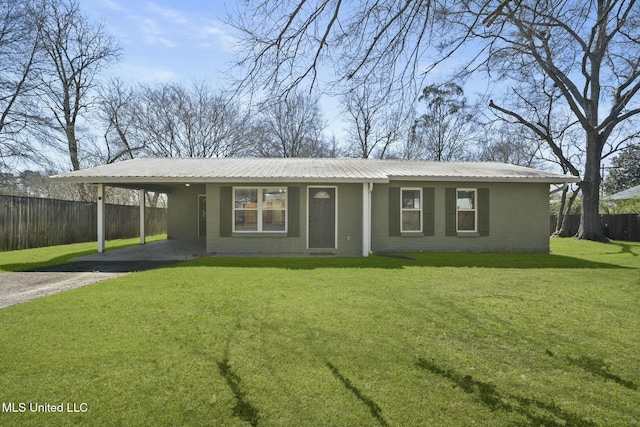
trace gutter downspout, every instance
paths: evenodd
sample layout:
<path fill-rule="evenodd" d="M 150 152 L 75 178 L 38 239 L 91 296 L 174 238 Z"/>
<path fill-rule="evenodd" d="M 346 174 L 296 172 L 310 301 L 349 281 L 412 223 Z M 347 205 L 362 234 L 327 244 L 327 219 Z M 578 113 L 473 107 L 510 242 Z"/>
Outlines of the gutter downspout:
<path fill-rule="evenodd" d="M 146 242 L 145 218 L 145 190 L 140 188 L 139 193 L 139 210 L 140 232 L 140 245 L 144 245 Z"/>
<path fill-rule="evenodd" d="M 368 253 L 372 253 L 372 193 L 374 184 L 375 183 L 372 182 L 368 183 L 368 215 L 369 219 L 368 238 Z"/>
<path fill-rule="evenodd" d="M 97 237 L 98 253 L 103 253 L 105 249 L 105 233 L 106 229 L 105 224 L 105 211 L 104 188 L 104 184 L 98 184 L 97 187 Z"/>
<path fill-rule="evenodd" d="M 373 189 L 373 182 L 363 182 L 363 201 L 362 208 L 363 206 L 362 227 L 362 256 L 367 257 L 371 252 L 371 213 L 372 204 L 371 203 L 371 196 Z"/>

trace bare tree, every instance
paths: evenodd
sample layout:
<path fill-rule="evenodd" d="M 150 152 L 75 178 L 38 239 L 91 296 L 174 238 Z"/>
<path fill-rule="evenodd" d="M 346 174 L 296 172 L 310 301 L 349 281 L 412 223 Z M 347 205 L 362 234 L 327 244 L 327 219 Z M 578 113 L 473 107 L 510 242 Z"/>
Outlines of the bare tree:
<path fill-rule="evenodd" d="M 441 85 L 430 85 L 424 88 L 420 100 L 426 102 L 426 110 L 414 123 L 410 133 L 411 149 L 404 157 L 410 159 L 419 159 L 437 161 L 445 161 L 468 160 L 473 156 L 474 150 L 473 125 L 473 115 L 466 103 L 462 88 L 458 84 L 452 83 L 446 83 Z"/>
<path fill-rule="evenodd" d="M 390 87 L 410 89 L 419 73 L 431 69 L 433 63 L 422 66 L 431 40 L 438 40 L 442 50 L 437 62 L 452 56 L 462 45 L 474 49 L 462 72 L 467 74 L 485 66 L 493 80 L 510 78 L 514 88 L 525 77 L 546 75 L 557 86 L 567 107 L 571 110 L 584 133 L 585 158 L 581 186 L 584 199 L 579 237 L 592 240 L 605 240 L 600 227 L 599 204 L 600 170 L 604 147 L 612 142 L 614 131 L 639 113 L 637 94 L 640 88 L 640 5 L 634 0 L 603 0 L 583 2 L 558 0 L 439 0 L 410 1 L 392 0 L 363 1 L 357 5 L 347 4 L 339 0 L 322 2 L 273 0 L 241 3 L 247 6 L 229 20 L 238 29 L 244 54 L 238 63 L 245 70 L 240 87 L 263 88 L 284 91 L 305 82 L 312 88 L 319 83 L 319 71 L 323 65 L 332 65 L 335 78 L 332 83 L 343 83 L 350 87 L 367 82 L 370 77 L 384 75 Z M 441 27 L 431 27 L 432 18 L 436 18 Z M 520 113 L 494 103 L 508 112 Z"/>
<path fill-rule="evenodd" d="M 24 131 L 36 118 L 30 97 L 33 93 L 35 84 L 33 74 L 38 62 L 39 42 L 38 38 L 39 32 L 38 22 L 32 18 L 28 4 L 20 0 L 3 0 L 0 4 L 0 166 L 16 159 L 41 160 L 38 152 L 24 135 Z"/>
<path fill-rule="evenodd" d="M 193 83 L 190 88 L 178 83 L 141 86 L 136 97 L 134 111 L 122 110 L 133 114 L 129 117 L 120 119 L 133 122 L 128 138 L 135 138 L 135 142 L 128 139 L 128 147 L 136 146 L 146 155 L 166 157 L 228 157 L 241 155 L 247 151 L 247 134 L 250 129 L 250 115 L 242 110 L 238 104 L 230 101 L 222 95 L 213 92 L 211 88 L 204 84 Z"/>
<path fill-rule="evenodd" d="M 145 139 L 141 138 L 138 129 L 138 118 L 136 117 L 138 109 L 137 94 L 132 88 L 128 87 L 120 79 L 112 79 L 99 88 L 97 115 L 98 121 L 103 124 L 104 129 L 103 136 L 106 153 L 103 163 L 112 163 L 124 159 L 131 159 L 137 156 L 145 147 Z"/>
<path fill-rule="evenodd" d="M 511 77 L 513 86 L 517 88 L 521 81 L 545 76 L 555 85 L 566 108 L 571 111 L 584 134 L 585 161 L 580 186 L 583 196 L 581 223 L 577 237 L 590 240 L 607 241 L 602 233 L 599 212 L 600 170 L 604 147 L 616 141 L 612 136 L 616 130 L 640 113 L 637 94 L 640 89 L 640 6 L 633 0 L 603 0 L 584 2 L 549 0 L 496 1 L 478 0 L 466 2 L 456 2 L 448 15 L 447 32 L 463 36 L 446 42 L 460 42 L 471 39 L 484 42 L 481 57 L 485 59 L 481 64 L 496 77 Z M 521 111 L 491 102 L 490 107 L 512 117 L 523 116 Z M 537 123 L 530 123 L 532 130 Z"/>
<path fill-rule="evenodd" d="M 522 147 L 522 152 L 528 152 L 541 161 L 555 166 L 567 174 L 579 177 L 584 163 L 584 150 L 580 143 L 581 136 L 575 116 L 565 106 L 562 95 L 549 76 L 523 76 L 518 88 L 512 88 L 500 104 L 509 106 L 509 109 L 496 105 L 492 99 L 488 102 L 494 115 L 502 124 L 501 128 L 510 127 L 503 130 L 512 136 L 507 144 L 512 147 L 516 144 Z M 580 191 L 580 187 L 563 185 L 554 236 L 566 237 L 568 215 Z M 515 113 L 516 109 L 522 113 Z"/>
<path fill-rule="evenodd" d="M 258 155 L 265 157 L 320 157 L 327 151 L 323 139 L 323 131 L 324 125 L 319 106 L 318 99 L 312 96 L 298 93 L 290 93 L 289 96 L 266 103 L 261 112 L 257 125 L 260 135 L 256 135 L 258 144 L 255 148 Z"/>
<path fill-rule="evenodd" d="M 78 3 L 74 0 L 45 0 L 38 9 L 34 10 L 42 29 L 40 37 L 46 63 L 42 68 L 40 78 L 41 96 L 43 107 L 51 113 L 50 127 L 66 142 L 69 159 L 74 170 L 80 169 L 80 147 L 77 127 L 83 113 L 90 109 L 92 100 L 91 92 L 95 87 L 97 74 L 106 66 L 118 59 L 120 49 L 111 37 L 106 34 L 102 24 L 89 22 L 81 13 Z"/>
<path fill-rule="evenodd" d="M 334 78 L 331 83 L 344 83 L 351 88 L 360 84 L 369 84 L 371 80 L 387 82 L 388 89 L 407 90 L 415 86 L 415 75 L 421 70 L 421 62 L 426 54 L 428 38 L 430 34 L 431 0 L 406 1 L 402 0 L 375 1 L 365 0 L 356 5 L 338 0 L 315 2 L 307 0 L 264 0 L 238 2 L 238 9 L 228 17 L 227 22 L 239 31 L 239 48 L 244 54 L 237 63 L 245 72 L 239 83 L 241 88 L 247 88 L 252 91 L 266 89 L 281 93 L 303 85 L 313 90 L 318 86 L 320 73 L 324 66 L 332 66 Z"/>
<path fill-rule="evenodd" d="M 390 151 L 394 143 L 398 141 L 402 135 L 404 126 L 406 122 L 400 103 L 394 105 L 394 108 L 390 108 L 389 92 L 385 88 L 373 87 L 369 85 L 363 85 L 353 89 L 341 97 L 341 101 L 348 120 L 348 128 L 347 155 L 364 158 L 384 158 Z"/>
<path fill-rule="evenodd" d="M 583 157 L 575 154 L 582 151 L 577 140 L 577 123 L 573 114 L 569 113 L 565 107 L 561 94 L 551 79 L 544 75 L 539 77 L 531 76 L 526 81 L 523 76 L 518 88 L 512 88 L 499 103 L 505 106 L 500 106 L 492 99 L 488 100 L 492 124 L 496 120 L 500 123 L 499 132 L 510 137 L 512 145 L 522 145 L 522 151 L 528 153 L 532 158 L 536 156 L 541 160 L 555 164 L 568 173 L 578 177 L 582 166 Z M 516 109 L 523 113 L 515 113 Z M 493 132 L 486 132 L 490 136 Z"/>
<path fill-rule="evenodd" d="M 74 184 L 62 184 L 50 182 L 49 176 L 56 172 L 52 170 L 35 170 L 26 169 L 19 171 L 15 171 L 12 173 L 0 173 L 0 194 L 27 197 L 49 198 L 53 199 L 70 200 L 78 200 L 78 186 Z"/>
<path fill-rule="evenodd" d="M 482 161 L 488 161 L 506 163 L 527 167 L 540 167 L 542 164 L 542 156 L 541 149 L 542 143 L 539 137 L 530 133 L 523 133 L 521 130 L 507 124 L 490 124 L 482 125 L 483 132 L 478 137 L 479 146 L 479 151 L 477 155 L 477 160 Z"/>

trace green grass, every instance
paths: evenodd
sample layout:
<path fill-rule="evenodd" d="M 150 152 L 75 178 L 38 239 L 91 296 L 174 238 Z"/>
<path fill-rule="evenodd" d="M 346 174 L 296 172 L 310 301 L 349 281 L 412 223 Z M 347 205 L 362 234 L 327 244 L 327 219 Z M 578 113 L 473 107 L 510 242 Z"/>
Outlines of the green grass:
<path fill-rule="evenodd" d="M 0 413 L 0 424 L 41 425 L 93 425 L 430 426 L 640 426 L 640 243 L 601 244 L 554 238 L 551 255 L 457 254 L 415 254 L 416 261 L 376 257 L 365 259 L 313 258 L 204 258 L 165 268 L 137 273 L 0 310 L 0 402 L 87 403 L 87 413 Z"/>
<path fill-rule="evenodd" d="M 31 269 L 40 268 L 68 263 L 70 259 L 97 253 L 97 242 L 85 242 L 80 243 L 31 249 L 0 252 L 0 273 L 12 271 L 21 271 Z M 133 238 L 129 239 L 122 239 L 107 241 L 105 245 L 105 250 L 109 251 L 139 244 L 139 238 Z M 145 241 L 150 242 L 166 239 L 166 233 L 165 235 L 147 236 Z"/>

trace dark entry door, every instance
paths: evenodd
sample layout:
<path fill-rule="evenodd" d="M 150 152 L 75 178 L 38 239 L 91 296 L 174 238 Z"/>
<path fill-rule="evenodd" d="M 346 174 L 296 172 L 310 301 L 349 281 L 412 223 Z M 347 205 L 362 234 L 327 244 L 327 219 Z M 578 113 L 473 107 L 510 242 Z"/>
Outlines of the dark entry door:
<path fill-rule="evenodd" d="M 207 213 L 206 204 L 206 195 L 198 195 L 198 210 L 199 214 L 198 223 L 198 237 L 206 237 L 206 211 Z"/>
<path fill-rule="evenodd" d="M 311 188 L 309 192 L 309 248 L 335 248 L 335 192 L 335 188 Z"/>

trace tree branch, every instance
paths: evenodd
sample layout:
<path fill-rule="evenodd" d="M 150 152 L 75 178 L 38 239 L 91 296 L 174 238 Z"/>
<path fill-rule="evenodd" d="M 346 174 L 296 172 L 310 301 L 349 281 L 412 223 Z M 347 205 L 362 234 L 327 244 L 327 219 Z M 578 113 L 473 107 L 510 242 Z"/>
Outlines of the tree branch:
<path fill-rule="evenodd" d="M 520 115 L 512 111 L 497 105 L 491 99 L 488 106 L 513 118 L 518 122 L 531 130 L 542 139 L 545 140 L 554 153 L 560 160 L 574 176 L 580 176 L 578 169 L 567 159 L 559 146 L 555 142 L 549 133 L 548 129 L 540 124 L 541 128 L 530 122 Z"/>

